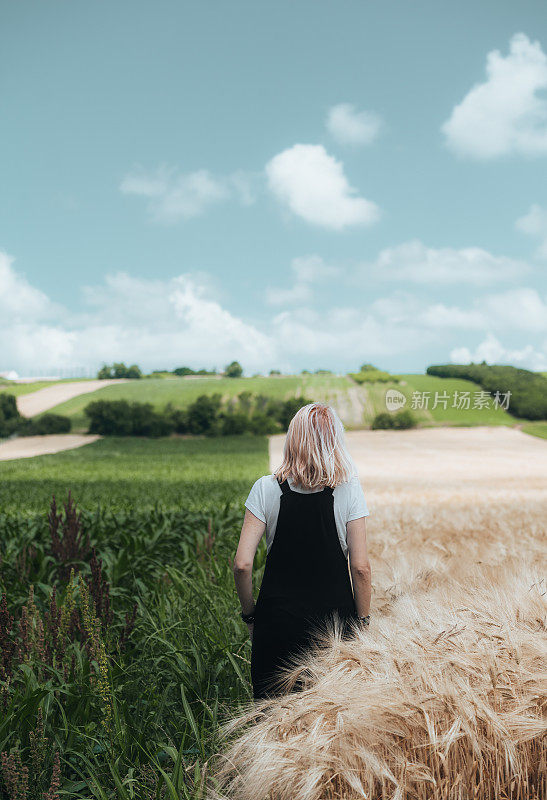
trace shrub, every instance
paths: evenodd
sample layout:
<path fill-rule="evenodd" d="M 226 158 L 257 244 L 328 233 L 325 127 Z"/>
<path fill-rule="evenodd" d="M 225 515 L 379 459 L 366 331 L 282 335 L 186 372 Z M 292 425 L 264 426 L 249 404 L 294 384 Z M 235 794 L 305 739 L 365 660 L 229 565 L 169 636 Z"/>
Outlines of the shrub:
<path fill-rule="evenodd" d="M 125 400 L 109 401 L 100 400 L 91 402 L 85 407 L 84 412 L 90 421 L 89 426 L 89 433 L 96 433 L 102 435 L 115 435 L 120 436 L 131 435 L 132 431 L 132 426 L 130 406 L 129 402 Z"/>
<path fill-rule="evenodd" d="M 103 435 L 160 437 L 173 433 L 211 436 L 226 435 L 239 435 L 247 432 L 259 435 L 265 435 L 287 430 L 290 421 L 298 409 L 312 401 L 302 396 L 282 401 L 244 391 L 224 404 L 219 393 L 201 395 L 185 409 L 174 408 L 172 404 L 167 404 L 163 410 L 158 410 L 149 403 L 129 402 L 125 400 L 108 401 L 104 400 L 90 402 L 83 411 L 89 419 L 89 432 Z"/>
<path fill-rule="evenodd" d="M 393 428 L 398 429 L 408 429 L 413 427 L 416 425 L 416 421 L 410 410 L 406 409 L 397 412 L 393 417 Z"/>
<path fill-rule="evenodd" d="M 39 417 L 22 421 L 17 428 L 17 432 L 23 436 L 40 435 L 63 434 L 70 432 L 71 428 L 71 419 L 66 416 L 50 413 L 46 413 Z"/>
<path fill-rule="evenodd" d="M 14 395 L 7 394 L 4 392 L 0 392 L 0 437 L 5 437 L 10 435 L 15 432 L 23 419 L 20 415 L 17 408 L 16 399 Z"/>
<path fill-rule="evenodd" d="M 192 403 L 188 406 L 187 413 L 187 418 L 188 432 L 197 435 L 203 434 L 208 435 L 213 435 L 218 432 L 218 417 L 221 406 L 221 395 L 217 393 L 210 395 L 201 395 Z"/>
<path fill-rule="evenodd" d="M 349 375 L 356 383 L 361 384 L 367 382 L 371 383 L 378 382 L 398 382 L 398 379 L 387 372 L 378 370 L 372 369 L 357 373 L 349 373 Z"/>
<path fill-rule="evenodd" d="M 416 424 L 416 420 L 409 410 L 401 410 L 394 414 L 387 412 L 380 412 L 374 419 L 371 426 L 372 429 L 406 429 L 414 427 Z"/>

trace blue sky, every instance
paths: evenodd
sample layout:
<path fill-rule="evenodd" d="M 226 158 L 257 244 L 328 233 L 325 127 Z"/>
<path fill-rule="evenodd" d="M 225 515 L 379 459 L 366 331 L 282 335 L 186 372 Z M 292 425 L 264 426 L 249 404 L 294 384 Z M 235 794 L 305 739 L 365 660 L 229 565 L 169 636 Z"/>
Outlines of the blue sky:
<path fill-rule="evenodd" d="M 464 2 L 274 2 L 98 2 L 39 0 L 6 4 L 0 36 L 0 100 L 2 111 L 0 174 L 0 368 L 26 374 L 82 367 L 93 370 L 104 361 L 136 361 L 148 369 L 181 365 L 219 367 L 236 357 L 248 372 L 326 368 L 344 372 L 368 360 L 392 371 L 421 371 L 430 363 L 476 359 L 547 369 L 547 11 L 542 0 Z"/>

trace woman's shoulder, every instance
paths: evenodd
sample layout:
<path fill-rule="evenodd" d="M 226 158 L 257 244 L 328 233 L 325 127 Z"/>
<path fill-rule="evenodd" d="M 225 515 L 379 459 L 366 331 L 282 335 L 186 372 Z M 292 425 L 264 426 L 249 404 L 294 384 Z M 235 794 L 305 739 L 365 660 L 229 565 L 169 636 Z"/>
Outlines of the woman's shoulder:
<path fill-rule="evenodd" d="M 259 487 L 267 491 L 271 491 L 280 486 L 275 475 L 273 474 L 268 474 L 262 476 L 255 481 L 255 486 Z"/>
<path fill-rule="evenodd" d="M 333 490 L 339 495 L 350 495 L 359 490 L 361 486 L 360 481 L 358 474 L 354 473 L 349 479 L 337 485 Z"/>

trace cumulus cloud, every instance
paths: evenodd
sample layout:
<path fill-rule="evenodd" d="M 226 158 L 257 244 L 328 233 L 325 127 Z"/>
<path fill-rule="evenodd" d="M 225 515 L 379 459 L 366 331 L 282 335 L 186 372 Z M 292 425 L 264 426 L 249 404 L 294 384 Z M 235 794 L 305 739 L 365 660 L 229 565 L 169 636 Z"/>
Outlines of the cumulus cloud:
<path fill-rule="evenodd" d="M 547 98 L 539 93 L 547 87 L 547 58 L 538 41 L 532 42 L 524 33 L 517 33 L 512 37 L 508 56 L 503 56 L 498 49 L 488 53 L 486 67 L 487 80 L 473 86 L 461 102 L 453 108 L 450 118 L 442 126 L 447 145 L 459 155 L 480 159 L 489 159 L 509 154 L 536 156 L 547 154 Z"/>
<path fill-rule="evenodd" d="M 23 274 L 18 273 L 13 267 L 14 258 L 5 252 L 0 251 L 0 307 L 1 317 L 4 324 L 13 324 L 29 318 L 42 320 L 52 316 L 55 312 L 55 307 L 46 294 L 31 285 Z"/>
<path fill-rule="evenodd" d="M 322 145 L 297 144 L 278 154 L 266 164 L 266 174 L 269 188 L 279 201 L 287 206 L 293 213 L 311 224 L 333 230 L 339 231 L 351 226 L 370 225 L 379 219 L 379 210 L 376 204 L 364 198 L 358 196 L 356 190 L 348 182 L 342 163 L 328 154 Z"/>
<path fill-rule="evenodd" d="M 253 175 L 239 171 L 227 177 L 214 176 L 207 170 L 203 169 L 188 173 L 182 173 L 175 168 L 163 164 L 150 172 L 139 166 L 134 167 L 122 180 L 120 190 L 123 194 L 139 196 L 147 199 L 147 210 L 152 221 L 168 225 L 203 214 L 208 208 L 231 197 L 237 197 L 244 206 L 254 203 Z"/>
<path fill-rule="evenodd" d="M 547 369 L 547 358 L 546 351 L 539 351 L 530 344 L 522 348 L 507 348 L 492 334 L 488 334 L 484 340 L 478 344 L 474 350 L 464 347 L 454 348 L 450 354 L 450 361 L 454 363 L 467 364 L 472 362 L 477 363 L 484 361 L 490 364 L 506 364 L 523 367 L 536 371 L 542 371 Z"/>
<path fill-rule="evenodd" d="M 0 291 L 0 370 L 14 369 L 21 373 L 62 366 L 85 365 L 94 369 L 103 362 L 121 360 L 140 363 L 147 368 L 185 363 L 196 365 L 222 366 L 235 358 L 253 370 L 274 359 L 275 345 L 270 336 L 228 311 L 212 294 L 211 281 L 200 273 L 186 273 L 165 281 L 138 279 L 124 273 L 111 274 L 98 286 L 86 287 L 83 293 L 84 309 L 78 314 L 57 306 L 27 283 L 10 265 L 11 272 L 5 280 L 6 269 L 1 269 L 0 289 L 9 288 L 8 292 Z M 5 254 L 0 263 L 5 268 Z"/>
<path fill-rule="evenodd" d="M 366 276 L 372 274 L 378 277 L 392 280 L 409 281 L 420 284 L 459 284 L 464 283 L 477 286 L 486 285 L 499 281 L 511 280 L 520 277 L 529 271 L 529 266 L 524 262 L 501 256 L 496 256 L 481 248 L 471 247 L 458 249 L 448 248 L 437 249 L 428 247 L 418 240 L 413 240 L 381 250 L 374 262 L 364 264 L 361 271 Z"/>
<path fill-rule="evenodd" d="M 373 111 L 357 111 L 353 104 L 341 103 L 330 108 L 327 116 L 326 127 L 331 136 L 340 143 L 346 145 L 368 145 L 376 139 L 382 126 L 381 118 Z"/>
<path fill-rule="evenodd" d="M 547 299 L 531 288 L 522 287 L 508 291 L 478 296 L 467 306 L 434 303 L 403 289 L 367 302 L 361 295 L 347 305 L 315 307 L 312 289 L 317 284 L 341 279 L 340 271 L 315 255 L 293 260 L 294 285 L 287 296 L 271 294 L 270 302 L 287 305 L 280 313 L 265 316 L 260 323 L 233 313 L 222 300 L 222 292 L 210 274 L 190 271 L 165 280 L 142 279 L 119 271 L 82 290 L 82 309 L 75 312 L 54 303 L 47 295 L 39 291 L 14 268 L 12 258 L 0 253 L 0 371 L 31 373 L 38 369 L 54 375 L 60 367 L 69 368 L 79 364 L 96 370 L 103 361 L 137 362 L 145 369 L 183 365 L 220 367 L 236 358 L 248 372 L 268 370 L 272 364 L 289 371 L 299 365 L 348 369 L 365 360 L 396 358 L 419 352 L 426 361 L 427 351 L 442 344 L 447 352 L 471 330 L 514 342 L 515 363 L 531 366 L 537 363 L 540 351 L 520 340 L 528 335 L 547 337 Z"/>
<path fill-rule="evenodd" d="M 536 289 L 525 287 L 520 287 L 503 292 L 491 294 L 474 299 L 471 308 L 464 308 L 437 303 L 428 306 L 419 313 L 424 324 L 443 328 L 497 330 L 502 331 L 507 330 L 539 333 L 547 330 L 547 302 L 540 295 Z"/>
<path fill-rule="evenodd" d="M 516 228 L 522 232 L 531 236 L 539 238 L 540 242 L 539 246 L 536 251 L 536 255 L 540 258 L 547 258 L 547 209 L 543 208 L 537 204 L 533 204 L 525 215 L 518 219 L 515 224 Z"/>
<path fill-rule="evenodd" d="M 322 258 L 316 255 L 310 255 L 293 259 L 291 266 L 294 277 L 293 285 L 287 288 L 266 287 L 266 301 L 272 305 L 284 305 L 296 303 L 304 303 L 310 301 L 313 295 L 313 290 L 315 285 L 324 281 L 338 276 L 340 272 L 339 268 L 325 263 Z"/>

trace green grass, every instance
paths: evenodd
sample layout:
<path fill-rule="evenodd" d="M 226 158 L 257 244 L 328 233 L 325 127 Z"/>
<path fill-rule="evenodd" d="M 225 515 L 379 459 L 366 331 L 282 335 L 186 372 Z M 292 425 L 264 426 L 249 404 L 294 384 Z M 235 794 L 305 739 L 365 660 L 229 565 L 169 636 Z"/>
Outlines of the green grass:
<path fill-rule="evenodd" d="M 242 436 L 211 439 L 104 439 L 74 451 L 0 464 L 0 596 L 6 594 L 8 610 L 16 619 L 12 634 L 20 648 L 4 662 L 10 680 L 0 678 L 0 752 L 19 752 L 22 764 L 31 771 L 29 800 L 42 798 L 49 785 L 55 752 L 61 756 L 61 795 L 71 800 L 99 798 L 173 798 L 203 800 L 202 777 L 215 751 L 219 724 L 251 697 L 249 636 L 241 619 L 231 566 L 243 520 L 243 503 L 253 481 L 269 471 L 267 438 Z M 113 618 L 101 617 L 96 599 L 91 611 L 103 622 L 96 625 L 91 654 L 86 648 L 85 625 L 95 626 L 80 586 L 71 594 L 66 582 L 72 565 L 89 581 L 91 576 L 91 549 L 54 555 L 46 515 L 53 492 L 61 504 L 70 489 L 82 513 L 83 529 L 101 560 L 103 580 L 107 582 Z M 51 631 L 52 590 L 71 623 L 54 636 Z M 30 735 L 39 725 L 38 708 L 44 720 L 44 743 L 37 760 L 30 757 Z M 121 632 L 136 602 L 136 625 L 122 651 L 119 644 Z M 265 541 L 260 542 L 253 579 L 256 594 L 265 561 Z M 21 634 L 26 613 L 32 630 L 43 630 L 43 636 Z M 103 646 L 103 662 L 94 653 Z M 6 796 L 0 779 L 0 798 Z M 33 585 L 33 601 L 26 600 Z"/>
<path fill-rule="evenodd" d="M 412 395 L 414 391 L 421 392 L 430 392 L 428 409 L 421 412 L 422 418 L 427 419 L 433 424 L 438 423 L 446 425 L 466 426 L 471 425 L 514 425 L 518 420 L 503 409 L 493 409 L 491 399 L 489 409 L 472 408 L 476 394 L 481 391 L 480 387 L 471 381 L 416 374 L 404 374 L 399 376 L 402 381 L 406 381 L 406 386 L 395 386 L 407 396 L 407 408 L 412 408 Z M 453 408 L 455 393 L 470 392 L 470 409 Z M 433 409 L 436 391 L 440 395 L 445 391 L 448 395 L 447 409 L 440 403 Z M 415 411 L 416 415 L 420 412 Z"/>
<path fill-rule="evenodd" d="M 82 507 L 91 509 L 99 505 L 116 509 L 134 507 L 149 508 L 158 503 L 170 509 L 194 509 L 235 501 L 242 504 L 254 479 L 268 472 L 268 445 L 266 437 L 240 436 L 213 439 L 203 438 L 171 438 L 155 440 L 135 438 L 106 438 L 80 448 L 56 454 L 12 461 L 0 462 L 0 510 L 43 510 L 48 506 L 52 494 L 63 498 L 70 488 Z"/>
<path fill-rule="evenodd" d="M 522 430 L 523 432 L 536 436 L 540 438 L 547 439 L 547 421 L 537 421 L 535 422 L 528 422 L 522 425 Z"/>
<path fill-rule="evenodd" d="M 149 402 L 160 409 L 168 403 L 183 409 L 202 394 L 212 395 L 217 392 L 226 397 L 232 397 L 243 391 L 265 394 L 274 398 L 285 399 L 302 393 L 311 398 L 320 400 L 329 389 L 349 386 L 349 380 L 346 376 L 326 375 L 296 375 L 231 379 L 202 377 L 198 378 L 157 378 L 137 380 L 121 384 L 112 384 L 94 392 L 74 398 L 55 407 L 52 412 L 71 417 L 74 431 L 85 430 L 88 422 L 83 410 L 87 404 L 97 399 L 111 400 L 126 399 L 132 401 Z"/>
<path fill-rule="evenodd" d="M 232 397 L 243 391 L 265 394 L 273 398 L 284 399 L 302 394 L 310 399 L 328 403 L 335 407 L 349 430 L 369 427 L 375 416 L 385 410 L 385 396 L 388 389 L 397 389 L 407 397 L 407 408 L 411 408 L 413 391 L 430 391 L 429 407 L 425 409 L 414 409 L 413 413 L 420 425 L 466 425 L 515 424 L 516 418 L 501 409 L 463 409 L 451 408 L 455 392 L 470 391 L 471 405 L 480 387 L 467 380 L 439 378 L 435 376 L 412 374 L 399 374 L 400 383 L 366 383 L 359 386 L 346 375 L 322 374 L 242 378 L 238 379 L 202 377 L 182 378 L 175 377 L 144 379 L 106 386 L 95 392 L 79 396 L 57 406 L 51 411 L 69 416 L 72 422 L 72 430 L 76 432 L 87 430 L 88 421 L 84 413 L 86 405 L 96 399 L 124 399 L 151 403 L 159 409 L 171 402 L 175 407 L 185 407 L 202 394 L 220 393 L 224 398 Z M 448 407 L 444 410 L 440 404 L 433 408 L 435 392 L 440 394 L 445 391 L 449 394 Z"/>
<path fill-rule="evenodd" d="M 38 381 L 30 383 L 14 383 L 9 381 L 0 383 L 0 391 L 5 391 L 12 395 L 17 396 L 28 394 L 38 391 L 41 389 L 56 385 L 60 383 L 71 383 L 89 379 L 82 378 L 80 379 L 73 379 L 45 381 Z"/>

